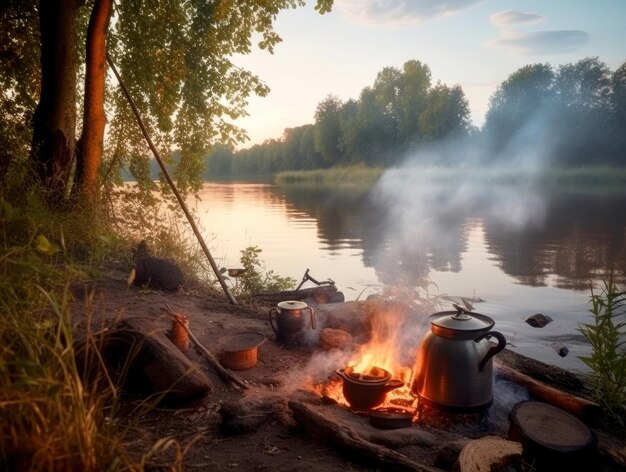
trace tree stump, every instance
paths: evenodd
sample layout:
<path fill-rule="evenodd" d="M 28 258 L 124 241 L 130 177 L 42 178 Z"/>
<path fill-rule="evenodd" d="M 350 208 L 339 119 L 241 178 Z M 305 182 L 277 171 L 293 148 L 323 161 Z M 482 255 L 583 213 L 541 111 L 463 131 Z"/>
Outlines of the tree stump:
<path fill-rule="evenodd" d="M 518 404 L 511 412 L 509 438 L 523 444 L 523 454 L 525 461 L 531 464 L 535 464 L 536 470 L 589 470 L 590 462 L 595 456 L 595 447 L 597 440 L 595 434 L 579 419 L 567 412 L 551 405 L 539 402 L 531 401 Z"/>
<path fill-rule="evenodd" d="M 458 460 L 453 469 L 454 471 L 467 472 L 485 472 L 500 471 L 511 465 L 519 464 L 522 454 L 522 445 L 517 442 L 491 436 L 470 441 L 465 445 L 460 454 Z"/>

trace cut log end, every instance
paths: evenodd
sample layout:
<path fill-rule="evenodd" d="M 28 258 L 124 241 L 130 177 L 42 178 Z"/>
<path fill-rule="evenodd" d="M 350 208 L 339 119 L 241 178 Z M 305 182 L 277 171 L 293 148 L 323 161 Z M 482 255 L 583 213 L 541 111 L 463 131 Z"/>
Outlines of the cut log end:
<path fill-rule="evenodd" d="M 519 403 L 511 413 L 510 418 L 511 424 L 509 438 L 522 443 L 524 447 L 524 456 L 528 459 L 542 464 L 546 466 L 588 461 L 592 459 L 597 440 L 595 434 L 579 419 L 565 411 L 551 405 L 534 401 Z"/>

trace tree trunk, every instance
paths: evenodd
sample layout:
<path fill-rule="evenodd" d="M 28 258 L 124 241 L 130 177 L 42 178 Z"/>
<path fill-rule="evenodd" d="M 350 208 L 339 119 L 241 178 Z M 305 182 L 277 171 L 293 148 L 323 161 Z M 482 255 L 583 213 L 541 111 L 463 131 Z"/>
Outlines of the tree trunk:
<path fill-rule="evenodd" d="M 39 4 L 41 39 L 41 84 L 40 99 L 34 115 L 34 128 L 31 154 L 31 158 L 34 162 L 41 182 L 50 192 L 49 198 L 54 202 L 64 198 L 75 153 L 76 96 L 77 59 L 75 25 L 79 4 L 78 0 L 41 0 Z"/>
<path fill-rule="evenodd" d="M 77 190 L 89 200 L 93 200 L 97 194 L 98 186 L 98 174 L 103 152 L 103 146 L 106 118 L 104 109 L 106 66 L 106 37 L 112 9 L 112 0 L 96 0 L 91 15 L 87 34 L 86 51 L 86 71 L 83 126 L 81 136 L 78 143 L 76 176 Z"/>

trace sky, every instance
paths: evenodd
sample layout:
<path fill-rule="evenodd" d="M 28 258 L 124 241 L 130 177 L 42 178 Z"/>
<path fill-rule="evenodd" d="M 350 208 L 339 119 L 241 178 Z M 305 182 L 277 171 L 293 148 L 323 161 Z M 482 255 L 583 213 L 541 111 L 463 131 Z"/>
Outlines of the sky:
<path fill-rule="evenodd" d="M 330 94 L 345 102 L 350 98 L 357 99 L 362 89 L 373 84 L 378 73 L 385 67 L 401 68 L 408 60 L 419 60 L 430 68 L 434 85 L 438 80 L 449 86 L 461 85 L 469 102 L 472 120 L 479 128 L 483 123 L 491 95 L 505 79 L 526 64 L 549 63 L 555 66 L 575 62 L 586 57 L 597 57 L 614 70 L 626 61 L 626 0 L 336 0 L 332 12 L 321 15 L 314 10 L 315 0 L 307 0 L 307 6 L 280 12 L 274 30 L 283 38 L 272 55 L 255 47 L 252 54 L 235 58 L 235 63 L 259 76 L 272 89 L 267 97 L 251 97 L 247 110 L 250 115 L 235 122 L 247 131 L 251 140 L 238 146 L 243 148 L 281 137 L 285 129 L 313 123 L 316 106 Z"/>

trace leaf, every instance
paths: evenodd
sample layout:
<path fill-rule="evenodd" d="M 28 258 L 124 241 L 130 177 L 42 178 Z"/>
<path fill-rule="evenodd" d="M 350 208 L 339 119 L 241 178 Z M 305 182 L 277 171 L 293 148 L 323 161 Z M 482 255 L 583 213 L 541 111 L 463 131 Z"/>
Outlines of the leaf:
<path fill-rule="evenodd" d="M 43 254 L 51 256 L 59 252 L 60 248 L 56 244 L 52 243 L 43 235 L 39 235 L 37 238 L 37 243 L 36 250 Z"/>

